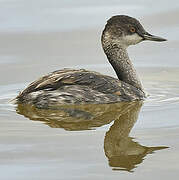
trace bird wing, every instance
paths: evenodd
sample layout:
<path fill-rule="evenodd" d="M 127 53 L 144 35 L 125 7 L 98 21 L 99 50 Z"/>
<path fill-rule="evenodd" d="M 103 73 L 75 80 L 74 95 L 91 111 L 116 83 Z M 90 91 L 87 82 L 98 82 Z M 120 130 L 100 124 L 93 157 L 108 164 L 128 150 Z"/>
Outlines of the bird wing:
<path fill-rule="evenodd" d="M 82 69 L 77 70 L 71 69 L 64 69 L 56 71 L 55 71 L 33 82 L 23 91 L 17 96 L 17 99 L 23 97 L 27 94 L 33 92 L 35 92 L 41 90 L 45 90 L 52 91 L 58 89 L 65 86 L 74 85 L 83 86 L 104 94 L 115 94 L 115 95 L 123 97 L 125 99 L 142 99 L 143 96 L 144 98 L 143 92 L 128 84 L 115 78 L 95 72 Z"/>
<path fill-rule="evenodd" d="M 63 69 L 61 70 L 55 71 L 49 74 L 44 76 L 33 82 L 23 91 L 19 94 L 19 96 L 40 90 L 46 90 L 44 89 L 52 90 L 60 88 L 61 86 L 70 85 L 85 85 L 95 90 L 106 93 L 116 92 L 119 90 L 120 82 L 118 79 L 103 75 L 99 73 L 82 69 L 77 70 L 71 69 Z"/>
<path fill-rule="evenodd" d="M 69 75 L 77 71 L 77 70 L 68 69 L 65 69 L 61 70 L 55 71 L 51 73 L 50 73 L 47 75 L 43 76 L 35 81 L 34 81 L 28 85 L 28 86 L 25 90 L 20 93 L 20 95 L 33 92 L 40 90 L 46 89 L 49 88 L 56 88 L 54 87 L 58 84 L 56 83 L 60 83 L 60 81 L 64 78 L 66 78 L 67 79 Z"/>

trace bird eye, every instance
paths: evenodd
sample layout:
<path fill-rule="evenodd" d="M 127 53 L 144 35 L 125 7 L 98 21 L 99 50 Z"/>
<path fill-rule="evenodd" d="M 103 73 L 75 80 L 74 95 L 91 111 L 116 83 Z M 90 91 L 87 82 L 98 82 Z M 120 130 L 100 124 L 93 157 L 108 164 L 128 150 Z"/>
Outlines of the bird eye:
<path fill-rule="evenodd" d="M 130 30 L 130 32 L 134 33 L 135 31 L 136 33 L 136 29 L 133 27 L 131 27 Z"/>

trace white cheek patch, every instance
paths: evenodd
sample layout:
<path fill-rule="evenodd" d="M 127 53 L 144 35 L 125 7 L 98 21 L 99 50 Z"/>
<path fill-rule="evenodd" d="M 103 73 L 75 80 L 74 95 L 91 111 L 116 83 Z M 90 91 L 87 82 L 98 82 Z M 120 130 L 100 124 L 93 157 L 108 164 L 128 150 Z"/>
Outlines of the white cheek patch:
<path fill-rule="evenodd" d="M 125 36 L 124 39 L 125 40 L 127 45 L 134 45 L 142 41 L 143 38 L 136 33 L 134 34 Z"/>

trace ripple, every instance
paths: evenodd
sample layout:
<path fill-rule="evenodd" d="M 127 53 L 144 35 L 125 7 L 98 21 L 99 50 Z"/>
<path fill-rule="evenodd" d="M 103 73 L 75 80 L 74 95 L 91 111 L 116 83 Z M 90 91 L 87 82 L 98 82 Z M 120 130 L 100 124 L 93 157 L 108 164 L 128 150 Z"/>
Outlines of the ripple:
<path fill-rule="evenodd" d="M 160 109 L 165 108 L 171 105 L 179 104 L 179 83 L 177 82 L 157 82 L 153 81 L 151 82 L 147 82 L 146 87 L 145 89 L 148 95 L 147 99 L 145 101 L 144 106 L 149 109 L 160 108 Z M 15 84 L 0 86 L 0 110 L 14 111 L 14 105 L 9 101 L 16 97 L 19 92 L 26 87 L 27 84 L 21 84 L 23 83 L 19 84 Z"/>
<path fill-rule="evenodd" d="M 15 104 L 14 106 L 11 102 L 10 104 L 10 101 L 15 98 L 20 91 L 21 88 L 22 90 L 25 86 L 25 84 L 12 84 L 10 85 L 6 85 L 0 86 L 0 111 L 1 111 L 5 114 L 7 114 L 3 112 L 6 111 L 15 111 Z"/>
<path fill-rule="evenodd" d="M 146 89 L 149 95 L 145 102 L 145 106 L 148 107 L 155 107 L 165 108 L 166 106 L 178 104 L 179 102 L 179 86 L 178 82 L 152 82 L 150 83 L 149 83 L 147 88 Z"/>

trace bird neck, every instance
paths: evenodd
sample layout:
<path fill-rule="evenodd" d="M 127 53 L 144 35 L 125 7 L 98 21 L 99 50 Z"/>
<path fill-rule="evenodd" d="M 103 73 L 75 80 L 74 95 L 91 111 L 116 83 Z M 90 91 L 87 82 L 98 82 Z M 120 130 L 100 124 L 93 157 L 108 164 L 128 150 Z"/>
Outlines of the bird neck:
<path fill-rule="evenodd" d="M 130 60 L 125 46 L 119 45 L 114 44 L 114 45 L 109 44 L 108 46 L 103 46 L 104 51 L 110 63 L 114 69 L 118 77 L 118 79 L 131 85 L 137 88 L 138 89 L 143 90 L 142 85 L 139 79 L 135 69 L 131 61 Z"/>

